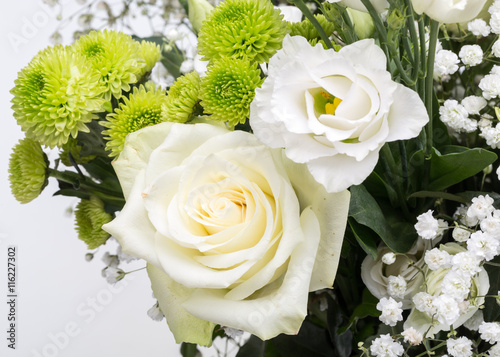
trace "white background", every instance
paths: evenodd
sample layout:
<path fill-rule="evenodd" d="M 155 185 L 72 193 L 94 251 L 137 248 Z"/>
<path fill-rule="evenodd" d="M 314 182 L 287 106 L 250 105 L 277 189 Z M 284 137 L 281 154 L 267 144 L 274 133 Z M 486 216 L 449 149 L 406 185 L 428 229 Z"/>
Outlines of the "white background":
<path fill-rule="evenodd" d="M 98 257 L 91 262 L 85 262 L 86 245 L 78 240 L 73 225 L 73 217 L 66 212 L 75 205 L 76 200 L 68 197 L 51 197 L 58 188 L 53 178 L 40 197 L 28 204 L 20 205 L 11 195 L 8 180 L 8 159 L 12 148 L 23 135 L 12 115 L 9 90 L 13 87 L 17 72 L 26 65 L 35 54 L 49 44 L 49 37 L 57 24 L 54 11 L 39 0 L 13 0 L 4 5 L 0 20 L 0 92 L 1 125 L 0 139 L 0 356 L 47 357 L 61 356 L 76 357 L 101 356 L 122 356 L 175 357 L 181 355 L 165 322 L 154 322 L 145 314 L 154 302 L 146 272 L 142 271 L 133 274 L 132 279 L 111 288 L 100 275 L 103 264 Z M 7 297 L 7 247 L 16 246 L 17 254 L 16 350 L 7 349 L 7 331 L 9 327 Z M 215 355 L 214 351 L 203 353 L 208 356 Z"/>

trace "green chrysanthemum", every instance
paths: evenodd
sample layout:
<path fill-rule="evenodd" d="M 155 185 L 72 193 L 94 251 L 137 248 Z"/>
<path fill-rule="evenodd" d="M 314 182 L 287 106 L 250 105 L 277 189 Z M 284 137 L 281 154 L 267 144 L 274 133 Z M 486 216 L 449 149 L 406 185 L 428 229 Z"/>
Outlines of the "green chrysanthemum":
<path fill-rule="evenodd" d="M 109 30 L 102 31 L 92 31 L 88 35 L 80 37 L 73 45 L 74 50 L 78 53 L 83 55 L 101 75 L 101 83 L 105 86 L 106 90 L 104 94 L 104 98 L 109 101 L 113 95 L 117 99 L 121 97 L 123 91 L 130 91 L 130 85 L 137 82 L 147 62 L 141 57 L 141 52 L 137 42 L 132 39 L 132 37 L 120 32 Z"/>
<path fill-rule="evenodd" d="M 193 71 L 178 78 L 168 91 L 165 102 L 162 107 L 162 117 L 164 121 L 178 122 L 183 123 L 189 120 L 193 115 L 194 110 L 199 100 L 201 80 L 197 72 Z"/>
<path fill-rule="evenodd" d="M 78 145 L 77 139 L 69 138 L 68 142 L 62 146 L 59 157 L 62 163 L 66 166 L 74 166 L 71 162 L 69 154 L 71 155 L 76 164 L 83 164 L 95 159 L 96 155 L 84 156 L 82 158 L 81 153 L 82 146 Z"/>
<path fill-rule="evenodd" d="M 112 216 L 104 210 L 104 205 L 102 201 L 93 196 L 88 200 L 83 198 L 77 205 L 75 212 L 75 222 L 76 230 L 78 234 L 78 238 L 86 243 L 89 249 L 95 249 L 105 243 L 110 236 L 110 234 L 103 230 L 102 226 L 112 220 Z"/>
<path fill-rule="evenodd" d="M 29 138 L 21 139 L 13 149 L 9 163 L 9 177 L 12 194 L 21 203 L 27 203 L 38 197 L 48 182 L 48 178 L 47 171 L 48 161 L 46 156 L 38 142 Z"/>
<path fill-rule="evenodd" d="M 249 114 L 250 109 L 250 105 L 255 95 L 255 89 L 261 85 L 263 81 L 260 76 L 260 71 L 256 62 L 252 64 L 246 60 L 230 58 L 222 58 L 209 67 L 206 77 L 202 78 L 201 89 L 201 103 L 206 113 L 211 114 L 211 119 L 221 121 L 227 121 L 232 128 L 239 123 L 244 123 Z"/>
<path fill-rule="evenodd" d="M 293 23 L 288 24 L 290 31 L 290 36 L 300 36 L 305 37 L 309 41 L 320 40 L 320 35 L 318 31 L 308 19 L 306 19 L 301 22 Z M 329 37 L 334 31 L 334 24 L 330 22 L 326 19 L 324 15 L 319 14 L 314 16 L 315 17 L 326 33 Z"/>
<path fill-rule="evenodd" d="M 161 51 L 160 46 L 152 42 L 146 41 L 143 40 L 139 45 L 140 56 L 144 59 L 145 65 L 139 73 L 140 78 L 141 77 L 148 72 L 150 72 L 158 61 L 160 60 L 161 56 Z"/>
<path fill-rule="evenodd" d="M 113 157 L 119 155 L 123 148 L 125 138 L 128 134 L 136 131 L 144 127 L 156 124 L 162 122 L 161 107 L 165 103 L 166 97 L 164 92 L 160 87 L 156 87 L 150 81 L 145 88 L 142 84 L 139 88 L 135 87 L 132 94 L 128 98 L 124 98 L 119 108 L 115 109 L 115 112 L 107 115 L 107 120 L 99 123 L 108 129 L 102 132 L 107 141 L 106 149 L 111 151 L 110 156 Z"/>
<path fill-rule="evenodd" d="M 89 132 L 85 124 L 93 120 L 93 113 L 101 110 L 104 100 L 100 97 L 103 89 L 99 82 L 99 74 L 89 66 L 83 58 L 65 47 L 59 45 L 45 50 L 36 55 L 30 63 L 18 73 L 18 77 L 15 81 L 15 87 L 10 91 L 14 95 L 12 108 L 17 122 L 26 133 L 26 136 L 37 140 L 42 144 L 51 147 L 60 146 L 67 142 L 68 138 L 77 136 L 78 131 Z"/>
<path fill-rule="evenodd" d="M 261 63 L 266 61 L 281 47 L 283 39 L 287 32 L 286 22 L 282 20 L 283 16 L 279 10 L 274 8 L 270 0 L 226 0 L 217 6 L 203 23 L 198 39 L 199 43 L 198 49 L 200 54 L 204 55 L 205 60 L 213 60 L 225 56 L 243 58 Z"/>

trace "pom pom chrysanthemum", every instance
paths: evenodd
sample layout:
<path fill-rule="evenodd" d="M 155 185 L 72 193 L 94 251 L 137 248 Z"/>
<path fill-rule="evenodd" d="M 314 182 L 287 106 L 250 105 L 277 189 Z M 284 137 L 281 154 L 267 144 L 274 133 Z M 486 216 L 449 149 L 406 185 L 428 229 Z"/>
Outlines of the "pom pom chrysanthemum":
<path fill-rule="evenodd" d="M 93 196 L 88 200 L 83 198 L 78 204 L 75 211 L 75 224 L 79 239 L 85 242 L 89 249 L 94 249 L 105 243 L 110 236 L 106 231 L 102 230 L 102 226 L 112 220 L 112 216 L 104 210 L 104 202 Z"/>
<path fill-rule="evenodd" d="M 19 72 L 18 77 L 15 81 L 15 87 L 10 91 L 14 95 L 12 108 L 17 122 L 26 133 L 26 136 L 37 140 L 42 144 L 52 148 L 63 145 L 70 136 L 76 137 L 79 131 L 89 132 L 85 124 L 93 120 L 93 113 L 100 110 L 104 101 L 100 97 L 103 89 L 99 84 L 99 74 L 88 66 L 83 58 L 65 47 L 59 45 L 47 49 L 37 54 L 29 64 Z"/>
<path fill-rule="evenodd" d="M 193 71 L 178 78 L 168 91 L 165 102 L 162 107 L 162 117 L 164 121 L 178 122 L 183 123 L 191 119 L 196 106 L 199 101 L 200 89 L 200 78 L 197 72 Z"/>
<path fill-rule="evenodd" d="M 110 100 L 112 95 L 116 98 L 120 98 L 123 91 L 130 91 L 130 85 L 136 83 L 144 72 L 143 68 L 146 66 L 146 62 L 141 56 L 141 51 L 139 45 L 132 37 L 120 32 L 109 30 L 93 31 L 87 35 L 80 37 L 73 45 L 76 52 L 84 56 L 101 75 L 100 81 L 105 87 L 104 99 Z"/>
<path fill-rule="evenodd" d="M 282 41 L 287 32 L 287 23 L 282 20 L 283 16 L 279 10 L 274 8 L 271 2 L 267 0 L 226 0 L 217 6 L 210 14 L 208 18 L 204 21 L 198 37 L 199 43 L 198 49 L 204 60 L 214 60 L 224 56 L 243 58 L 261 63 L 266 61 L 281 47 Z"/>
<path fill-rule="evenodd" d="M 260 76 L 260 72 L 257 63 L 250 64 L 247 60 L 239 59 L 223 58 L 217 62 L 208 69 L 207 76 L 202 79 L 201 92 L 202 105 L 206 113 L 211 115 L 211 119 L 219 121 L 228 121 L 229 126 L 233 127 L 239 123 L 244 123 L 250 112 L 250 105 L 255 95 L 255 89 L 261 85 L 263 81 Z"/>
<path fill-rule="evenodd" d="M 148 72 L 150 72 L 158 61 L 160 60 L 161 56 L 161 51 L 160 46 L 152 42 L 146 41 L 143 40 L 139 45 L 140 55 L 144 60 L 146 64 L 139 73 L 139 76 L 142 76 Z"/>
<path fill-rule="evenodd" d="M 21 203 L 27 203 L 38 197 L 41 192 L 47 184 L 48 180 L 48 176 L 47 171 L 48 161 L 46 156 L 38 142 L 29 138 L 25 138 L 18 143 L 14 148 L 9 161 L 9 177 L 12 194 Z"/>
<path fill-rule="evenodd" d="M 148 126 L 162 122 L 161 108 L 166 98 L 164 91 L 160 88 L 155 86 L 150 82 L 145 87 L 141 85 L 139 88 L 135 87 L 129 98 L 124 98 L 119 108 L 115 109 L 115 112 L 108 115 L 105 121 L 99 123 L 107 129 L 102 132 L 107 141 L 106 149 L 111 151 L 110 156 L 117 156 L 122 150 L 126 135 Z"/>

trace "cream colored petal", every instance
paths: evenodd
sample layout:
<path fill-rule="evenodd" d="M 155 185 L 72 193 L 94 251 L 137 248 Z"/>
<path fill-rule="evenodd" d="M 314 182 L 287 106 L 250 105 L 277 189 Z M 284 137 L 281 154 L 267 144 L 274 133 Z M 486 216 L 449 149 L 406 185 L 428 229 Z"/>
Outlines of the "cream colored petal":
<path fill-rule="evenodd" d="M 324 288 L 331 288 L 336 274 L 338 264 L 346 226 L 350 199 L 350 194 L 347 190 L 336 193 L 328 193 L 322 185 L 317 183 L 311 175 L 305 165 L 298 164 L 286 159 L 286 168 L 290 179 L 299 199 L 301 207 L 305 207 L 310 206 L 311 210 L 315 213 L 319 223 L 321 232 L 321 238 L 318 249 L 310 286 L 310 292 Z"/>
<path fill-rule="evenodd" d="M 182 306 L 183 302 L 187 300 L 193 291 L 177 283 L 168 277 L 164 272 L 152 265 L 148 263 L 147 268 L 148 275 L 151 281 L 153 293 L 159 303 L 161 310 L 165 316 L 169 327 L 172 332 L 177 343 L 185 342 L 197 344 L 205 346 L 211 346 L 212 342 L 212 335 L 215 324 L 195 317 L 186 311 Z"/>
<path fill-rule="evenodd" d="M 327 192 L 340 192 L 354 185 L 362 183 L 370 174 L 376 166 L 378 159 L 378 151 L 373 151 L 361 161 L 358 161 L 354 158 L 346 155 L 340 154 L 329 157 L 323 157 L 309 161 L 307 167 L 317 182 L 321 183 L 325 187 Z"/>
<path fill-rule="evenodd" d="M 224 299 L 225 290 L 219 290 L 197 289 L 183 305 L 188 312 L 199 318 L 222 325 L 250 332 L 264 340 L 270 339 L 281 333 L 292 334 L 297 334 L 304 318 L 307 314 L 308 289 L 303 287 L 308 286 L 311 277 L 314 259 L 319 242 L 319 236 L 314 235 L 306 240 L 295 249 L 290 260 L 289 267 L 283 280 L 277 281 L 264 289 L 259 297 L 237 301 Z M 314 214 L 310 209 L 306 209 L 302 214 L 300 221 L 305 233 L 314 230 L 318 223 Z"/>
<path fill-rule="evenodd" d="M 125 197 L 127 200 L 136 177 L 139 171 L 145 168 L 151 154 L 166 138 L 173 124 L 171 123 L 162 123 L 153 126 L 149 126 L 128 135 L 125 140 L 124 148 L 117 160 L 113 161 L 112 165 L 119 179 Z"/>
<path fill-rule="evenodd" d="M 143 203 L 142 192 L 145 180 L 144 169 L 138 173 L 134 184 L 129 195 L 127 202 L 122 210 L 113 221 L 102 226 L 102 228 L 116 238 L 119 242 L 124 252 L 146 260 L 153 264 L 159 264 L 156 254 L 155 247 L 154 238 L 156 230 L 150 221 Z"/>
<path fill-rule="evenodd" d="M 424 104 L 416 92 L 400 84 L 399 83 L 396 90 L 394 93 L 394 101 L 392 105 L 388 117 L 389 133 L 386 141 L 405 140 L 418 136 L 423 127 L 430 121 Z"/>

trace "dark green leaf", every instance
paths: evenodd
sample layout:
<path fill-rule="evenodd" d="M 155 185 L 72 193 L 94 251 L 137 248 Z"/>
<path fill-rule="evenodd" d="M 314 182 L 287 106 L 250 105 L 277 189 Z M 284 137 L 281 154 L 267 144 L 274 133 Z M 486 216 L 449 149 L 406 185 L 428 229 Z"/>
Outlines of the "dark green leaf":
<path fill-rule="evenodd" d="M 430 175 L 428 190 L 435 191 L 443 190 L 468 178 L 476 174 L 492 163 L 497 160 L 497 155 L 490 151 L 481 148 L 465 149 L 456 146 L 452 147 L 442 148 L 443 152 L 456 151 L 451 153 L 441 154 L 435 149 L 431 158 Z"/>
<path fill-rule="evenodd" d="M 52 195 L 54 196 L 58 196 L 58 195 L 70 197 L 77 197 L 83 199 L 90 199 L 90 194 L 87 193 L 79 190 L 71 189 L 67 188 L 65 189 L 61 189 L 57 191 Z"/>
<path fill-rule="evenodd" d="M 341 309 L 336 300 L 329 298 L 328 303 L 327 318 L 329 334 L 334 346 L 334 357 L 350 357 L 352 350 L 352 344 L 353 336 L 352 331 L 347 329 L 340 331 L 339 328 L 343 323 L 343 316 L 341 312 Z"/>
<path fill-rule="evenodd" d="M 353 219 L 348 219 L 349 225 L 358 243 L 361 247 L 367 254 L 372 256 L 373 260 L 377 258 L 377 243 L 376 238 L 377 236 L 375 232 L 366 226 L 362 225 L 358 223 Z"/>
<path fill-rule="evenodd" d="M 265 342 L 263 341 L 259 338 L 253 335 L 252 335 L 248 341 L 240 348 L 236 356 L 237 357 L 264 357 L 265 346 Z"/>
<path fill-rule="evenodd" d="M 180 349 L 180 351 L 183 357 L 195 357 L 200 353 L 197 348 L 197 346 L 196 344 L 186 343 L 182 343 Z"/>
<path fill-rule="evenodd" d="M 491 265 L 486 262 L 484 266 L 488 274 L 489 278 L 490 288 L 488 294 L 491 295 L 497 295 L 500 290 L 500 266 Z M 485 307 L 483 311 L 484 315 L 484 320 L 488 322 L 497 321 L 500 315 L 500 307 L 495 299 L 491 298 L 485 298 Z M 500 264 L 500 258 L 498 255 L 491 263 Z"/>
<path fill-rule="evenodd" d="M 181 64 L 185 59 L 182 53 L 175 44 L 170 44 L 169 50 L 163 49 L 161 62 L 172 76 L 175 78 L 179 77 L 181 75 L 180 68 Z"/>
<path fill-rule="evenodd" d="M 334 349 L 328 332 L 326 329 L 322 328 L 305 319 L 298 334 L 294 336 L 281 334 L 272 340 L 276 349 L 280 352 L 281 356 L 286 357 L 332 357 Z"/>
<path fill-rule="evenodd" d="M 376 201 L 366 189 L 363 185 L 359 185 L 350 187 L 351 196 L 349 212 L 349 216 L 356 220 L 358 223 L 367 227 L 374 231 L 387 246 L 396 252 L 405 253 L 409 248 L 409 243 L 394 236 L 390 227 L 386 220 L 382 211 Z M 360 239 L 365 243 L 365 238 L 364 237 Z"/>
<path fill-rule="evenodd" d="M 420 192 L 416 192 L 409 196 L 409 198 L 440 198 L 452 201 L 463 203 L 467 203 L 468 201 L 467 199 L 458 195 L 451 194 L 446 192 L 438 191 L 418 191 Z"/>

